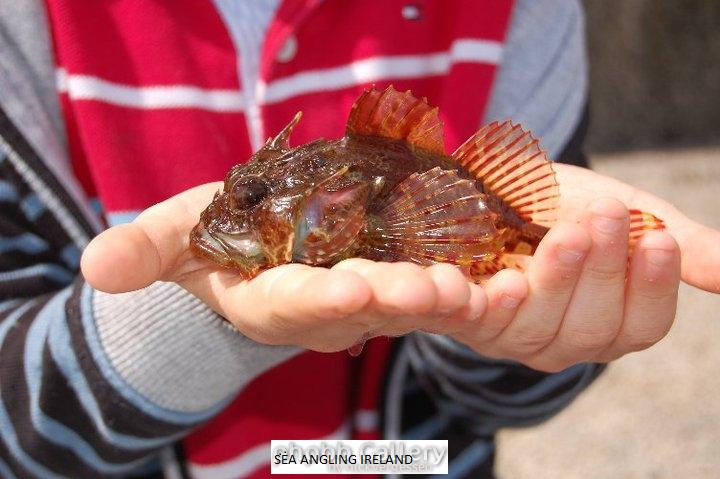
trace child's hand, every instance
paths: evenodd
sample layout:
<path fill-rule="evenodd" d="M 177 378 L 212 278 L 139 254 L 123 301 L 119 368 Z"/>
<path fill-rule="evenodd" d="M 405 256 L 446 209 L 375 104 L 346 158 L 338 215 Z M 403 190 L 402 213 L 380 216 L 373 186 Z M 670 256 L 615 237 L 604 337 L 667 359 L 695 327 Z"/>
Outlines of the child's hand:
<path fill-rule="evenodd" d="M 82 263 L 83 273 L 93 287 L 110 292 L 130 291 L 160 280 L 180 283 L 253 339 L 270 344 L 293 344 L 321 351 L 341 350 L 353 344 L 364 335 L 395 335 L 421 329 L 451 335 L 485 355 L 515 359 L 538 369 L 557 370 L 582 361 L 607 361 L 654 344 L 666 334 L 674 318 L 680 272 L 685 282 L 720 293 L 720 233 L 689 220 L 666 202 L 617 181 L 582 169 L 557 165 L 562 197 L 561 222 L 547 234 L 525 274 L 506 270 L 494 276 L 484 289 L 467 283 L 456 269 L 445 264 L 423 269 L 414 265 L 376 263 L 359 259 L 348 260 L 329 270 L 299 265 L 275 267 L 248 283 L 195 257 L 188 251 L 188 233 L 220 184 L 210 184 L 191 189 L 149 209 L 130 224 L 112 228 L 98 236 L 86 249 Z M 619 219 L 617 228 L 596 227 L 586 206 L 600 196 L 611 196 L 662 217 L 680 247 L 667 232 L 651 232 L 636 247 L 626 283 L 628 211 L 618 201 L 604 200 L 591 204 L 595 213 Z M 684 257 L 680 270 L 680 250 Z"/>
<path fill-rule="evenodd" d="M 577 363 L 588 361 L 607 362 L 631 352 L 648 348 L 666 335 L 674 319 L 680 280 L 715 293 L 720 292 L 720 233 L 690 220 L 667 202 L 615 180 L 584 169 L 565 165 L 556 165 L 561 189 L 561 220 L 542 241 L 525 274 L 507 270 L 497 274 L 485 285 L 489 300 L 486 313 L 478 324 L 452 335 L 482 354 L 500 358 L 514 359 L 540 370 L 557 371 Z M 618 198 L 626 204 L 655 214 L 665 221 L 667 232 L 653 231 L 642 237 L 635 249 L 629 267 L 627 259 L 628 215 L 623 203 L 601 197 Z"/>
<path fill-rule="evenodd" d="M 219 187 L 218 183 L 194 188 L 146 210 L 132 223 L 111 228 L 94 239 L 83 254 L 82 269 L 88 282 L 95 288 L 110 292 L 120 292 L 138 289 L 159 280 L 177 282 L 235 325 L 245 335 L 260 342 L 271 344 L 290 344 L 320 351 L 339 351 L 351 346 L 367 333 L 374 335 L 398 335 L 422 328 L 437 327 L 441 317 L 446 324 L 476 319 L 483 313 L 486 299 L 482 288 L 468 283 L 457 269 L 448 265 L 437 265 L 426 269 L 407 263 L 377 263 L 360 259 L 347 260 L 329 269 L 292 264 L 270 269 L 251 281 L 243 281 L 236 275 L 194 257 L 188 250 L 188 237 L 202 210 Z"/>
<path fill-rule="evenodd" d="M 558 371 L 580 362 L 607 362 L 631 352 L 648 348 L 664 337 L 670 329 L 675 315 L 680 274 L 680 251 L 674 239 L 668 233 L 653 231 L 644 235 L 634 249 L 628 273 L 628 211 L 618 200 L 598 200 L 592 204 L 580 224 L 562 222 L 552 228 L 542 241 L 524 274 L 507 270 L 497 273 L 486 285 L 489 306 L 486 313 L 477 326 L 452 335 L 483 355 L 516 360 L 542 371 Z"/>

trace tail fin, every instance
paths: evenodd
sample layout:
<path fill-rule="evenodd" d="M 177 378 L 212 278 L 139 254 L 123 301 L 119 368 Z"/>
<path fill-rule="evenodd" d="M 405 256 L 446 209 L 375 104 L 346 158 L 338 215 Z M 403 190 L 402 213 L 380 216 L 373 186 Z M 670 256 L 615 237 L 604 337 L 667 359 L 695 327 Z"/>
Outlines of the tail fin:
<path fill-rule="evenodd" d="M 633 248 L 642 235 L 648 231 L 655 230 L 665 230 L 665 225 L 663 220 L 650 213 L 645 212 L 635 209 L 630 209 L 630 222 L 629 245 L 631 249 Z"/>

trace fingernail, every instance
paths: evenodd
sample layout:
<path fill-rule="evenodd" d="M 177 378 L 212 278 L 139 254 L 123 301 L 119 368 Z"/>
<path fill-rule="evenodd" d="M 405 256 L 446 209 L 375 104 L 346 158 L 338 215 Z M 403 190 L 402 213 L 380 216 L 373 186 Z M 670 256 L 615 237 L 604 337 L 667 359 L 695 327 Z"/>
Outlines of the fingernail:
<path fill-rule="evenodd" d="M 582 260 L 586 252 L 566 248 L 559 245 L 557 252 L 558 258 L 561 262 L 569 264 L 574 264 Z"/>
<path fill-rule="evenodd" d="M 663 267 L 669 265 L 671 262 L 674 254 L 670 251 L 659 249 L 647 249 L 644 253 L 646 259 L 649 263 L 654 265 Z"/>
<path fill-rule="evenodd" d="M 609 234 L 617 233 L 623 228 L 624 224 L 627 220 L 627 210 L 617 201 L 605 199 L 599 199 L 592 203 L 589 210 L 592 214 L 590 221 L 591 226 L 596 230 L 602 233 Z"/>
<path fill-rule="evenodd" d="M 602 233 L 609 234 L 613 234 L 619 232 L 622 228 L 624 224 L 624 218 L 616 218 L 594 214 L 591 219 L 591 224 L 594 229 Z"/>
<path fill-rule="evenodd" d="M 500 303 L 503 308 L 509 309 L 513 309 L 517 308 L 521 301 L 520 299 L 514 297 L 507 294 L 502 294 L 500 298 Z"/>

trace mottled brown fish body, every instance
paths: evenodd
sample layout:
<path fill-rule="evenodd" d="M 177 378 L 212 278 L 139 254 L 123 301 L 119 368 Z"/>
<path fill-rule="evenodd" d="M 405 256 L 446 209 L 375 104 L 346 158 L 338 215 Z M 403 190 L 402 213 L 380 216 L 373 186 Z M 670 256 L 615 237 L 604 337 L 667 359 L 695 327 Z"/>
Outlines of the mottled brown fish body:
<path fill-rule="evenodd" d="M 224 186 L 204 212 L 191 235 L 191 248 L 199 255 L 250 278 L 271 267 L 292 261 L 327 267 L 353 255 L 384 261 L 410 261 L 424 265 L 443 262 L 456 264 L 474 281 L 505 267 L 522 268 L 518 258 L 530 256 L 556 217 L 559 191 L 552 165 L 530 133 L 510 122 L 488 124 L 450 155 L 445 152 L 441 123 L 437 110 L 408 92 L 400 93 L 391 87 L 381 92 L 374 89 L 364 92 L 352 108 L 345 137 L 331 141 L 318 140 L 292 149 L 288 143 L 290 133 L 300 119 L 299 113 L 284 130 L 258 151 L 248 163 L 235 166 L 226 176 Z M 661 227 L 662 223 L 651 215 L 642 214 L 642 229 Z"/>

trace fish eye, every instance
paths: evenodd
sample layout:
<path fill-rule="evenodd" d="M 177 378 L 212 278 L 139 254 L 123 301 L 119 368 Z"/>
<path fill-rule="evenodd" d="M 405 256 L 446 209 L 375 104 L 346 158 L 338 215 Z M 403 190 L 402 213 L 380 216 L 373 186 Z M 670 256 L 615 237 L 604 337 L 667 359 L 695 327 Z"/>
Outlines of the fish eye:
<path fill-rule="evenodd" d="M 247 209 L 256 205 L 266 197 L 269 191 L 267 184 L 261 179 L 257 177 L 239 181 L 234 185 L 231 193 L 231 197 L 236 207 L 242 209 Z"/>

